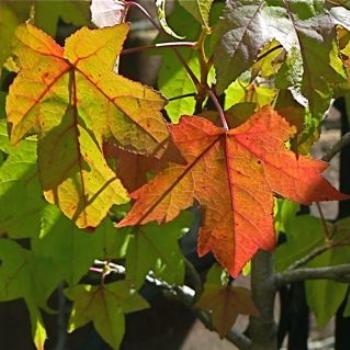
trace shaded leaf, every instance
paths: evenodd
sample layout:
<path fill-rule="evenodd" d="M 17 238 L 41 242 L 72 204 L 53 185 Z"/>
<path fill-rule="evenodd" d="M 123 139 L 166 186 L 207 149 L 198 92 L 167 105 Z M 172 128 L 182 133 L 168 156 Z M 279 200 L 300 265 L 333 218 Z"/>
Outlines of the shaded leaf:
<path fill-rule="evenodd" d="M 29 311 L 32 327 L 32 335 L 37 349 L 44 349 L 44 343 L 46 338 L 46 334 L 40 312 L 39 307 L 47 308 L 46 301 L 57 285 L 58 285 L 60 276 L 54 265 L 50 259 L 38 257 L 28 250 L 23 248 L 15 242 L 7 239 L 0 239 L 0 258 L 1 262 L 0 273 L 0 282 L 1 286 L 0 293 L 0 301 L 8 301 L 23 298 L 25 301 Z"/>
<path fill-rule="evenodd" d="M 209 275 L 204 286 L 204 290 L 200 298 L 196 304 L 196 307 L 206 310 L 212 314 L 212 322 L 219 334 L 221 338 L 224 338 L 232 328 L 239 314 L 248 315 L 258 315 L 258 311 L 253 303 L 250 292 L 248 289 L 240 287 L 235 287 L 230 283 L 223 284 L 220 277 L 221 273 L 220 269 L 217 269 L 217 265 L 213 265 L 215 266 L 209 271 Z M 217 276 L 213 276 L 214 273 Z"/>
<path fill-rule="evenodd" d="M 176 147 L 170 139 L 167 149 L 166 149 L 160 159 L 153 156 L 141 155 L 121 148 L 111 143 L 104 143 L 103 148 L 104 154 L 107 160 L 113 161 L 115 166 L 112 166 L 116 171 L 121 181 L 128 191 L 133 191 L 145 184 L 151 175 L 154 175 L 167 166 L 168 162 L 175 162 L 183 165 L 185 161 Z"/>
<path fill-rule="evenodd" d="M 184 281 L 184 276 L 185 270 L 183 257 L 180 249 L 178 240 L 184 234 L 184 230 L 190 226 L 191 222 L 191 213 L 185 212 L 177 219 L 167 224 L 161 226 L 153 223 L 135 228 L 132 232 L 129 243 L 126 255 L 127 279 L 135 285 L 135 288 L 139 288 L 143 283 L 148 272 L 152 270 L 155 276 L 171 284 L 183 285 Z"/>
<path fill-rule="evenodd" d="M 180 36 L 174 32 L 170 26 L 168 25 L 166 17 L 166 0 L 156 0 L 156 4 L 158 17 L 161 27 L 165 33 L 177 39 L 183 39 L 186 37 Z"/>
<path fill-rule="evenodd" d="M 124 281 L 107 284 L 103 284 L 99 286 L 83 285 L 79 285 L 64 291 L 67 297 L 74 302 L 69 322 L 69 332 L 72 332 L 92 321 L 95 329 L 101 336 L 112 348 L 117 350 L 123 337 L 125 329 L 125 325 L 124 314 L 144 309 L 148 307 L 147 302 L 138 295 L 135 290 L 131 289 L 129 284 Z"/>
<path fill-rule="evenodd" d="M 213 0 L 190 0 L 192 1 L 184 0 L 179 0 L 179 2 L 200 24 L 205 27 L 208 32 L 210 30 L 209 23 L 209 16 L 212 5 L 213 4 Z"/>
<path fill-rule="evenodd" d="M 120 253 L 124 242 L 125 234 L 113 227 L 112 221 L 107 220 L 98 227 L 95 232 L 86 232 L 77 228 L 70 220 L 63 216 L 57 208 L 53 206 L 47 206 L 41 219 L 41 229 L 40 236 L 32 240 L 32 250 L 39 256 L 51 258 L 61 272 L 61 276 L 71 285 L 77 284 L 82 277 L 88 272 L 95 259 L 107 259 L 120 258 Z"/>
<path fill-rule="evenodd" d="M 333 85 L 345 82 L 345 74 L 337 52 L 335 27 L 336 23 L 325 6 L 325 2 L 321 1 L 316 6 L 313 2 L 256 0 L 228 1 L 223 21 L 218 30 L 218 35 L 223 34 L 221 41 L 216 51 L 216 67 L 218 75 L 218 91 L 221 92 L 243 72 L 252 66 L 259 52 L 265 45 L 273 40 L 277 40 L 288 52 L 296 46 L 300 54 L 303 66 L 303 77 L 301 91 L 308 100 L 311 112 L 316 117 L 320 119 L 329 106 L 333 91 Z"/>
<path fill-rule="evenodd" d="M 237 276 L 246 262 L 250 260 L 258 249 L 269 250 L 275 246 L 275 235 L 273 225 L 273 192 L 297 202 L 307 204 L 315 201 L 345 199 L 350 197 L 339 193 L 320 174 L 327 166 L 325 162 L 297 156 L 286 148 L 285 143 L 295 133 L 295 129 L 268 107 L 255 114 L 245 123 L 237 128 L 227 131 L 202 118 L 182 117 L 180 124 L 171 126 L 171 133 L 175 143 L 189 164 L 185 166 L 171 164 L 149 183 L 131 194 L 136 202 L 126 217 L 120 222 L 119 226 L 144 224 L 151 221 L 168 222 L 178 216 L 181 210 L 189 208 L 196 199 L 203 207 L 205 216 L 199 236 L 198 252 L 201 257 L 211 250 L 219 263 L 227 268 L 232 276 Z"/>

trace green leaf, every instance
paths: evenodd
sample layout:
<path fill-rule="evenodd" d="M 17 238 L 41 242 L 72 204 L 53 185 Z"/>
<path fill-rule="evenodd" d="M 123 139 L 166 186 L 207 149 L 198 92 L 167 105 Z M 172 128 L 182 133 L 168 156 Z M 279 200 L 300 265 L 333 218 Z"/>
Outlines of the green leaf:
<path fill-rule="evenodd" d="M 307 254 L 313 249 L 324 243 L 325 237 L 321 221 L 317 218 L 308 215 L 289 217 L 284 224 L 284 230 L 287 235 L 287 242 L 277 247 L 275 258 L 276 269 L 279 271 L 284 271 L 287 267 Z M 292 216 L 295 212 L 293 209 Z"/>
<path fill-rule="evenodd" d="M 124 230 L 114 228 L 111 221 L 106 220 L 97 228 L 95 232 L 88 232 L 78 229 L 71 220 L 67 219 L 55 206 L 48 205 L 43 214 L 41 221 L 41 229 L 40 236 L 32 239 L 32 250 L 39 256 L 51 258 L 57 266 L 61 272 L 62 277 L 71 285 L 77 284 L 84 274 L 86 274 L 93 263 L 94 259 L 106 259 L 121 258 L 126 234 L 122 233 Z"/>
<path fill-rule="evenodd" d="M 274 222 L 275 220 L 275 227 L 277 232 L 287 232 L 288 222 L 289 220 L 293 220 L 295 217 L 298 211 L 300 206 L 297 204 L 288 200 L 284 199 L 276 199 L 275 202 L 276 203 L 275 208 L 276 208 L 275 213 Z"/>
<path fill-rule="evenodd" d="M 161 27 L 164 31 L 164 32 L 173 37 L 180 40 L 185 38 L 186 37 L 180 36 L 174 32 L 174 30 L 168 25 L 166 17 L 166 0 L 156 0 L 156 4 L 158 17 Z"/>
<path fill-rule="evenodd" d="M 162 50 L 161 54 L 162 58 L 162 62 L 158 76 L 158 86 L 163 95 L 169 99 L 179 96 L 196 92 L 196 87 L 188 75 L 182 64 L 172 50 Z M 199 24 L 194 21 L 191 17 L 184 9 L 177 5 L 174 9 L 169 17 L 169 22 L 174 29 L 185 34 L 188 40 L 197 40 L 201 31 Z M 182 115 L 192 115 L 194 111 L 196 102 L 194 97 L 187 97 L 171 101 L 166 105 L 165 109 L 170 119 L 173 123 L 177 123 Z M 195 50 L 188 48 L 178 48 L 179 51 L 186 62 L 197 77 L 199 77 L 199 60 Z"/>
<path fill-rule="evenodd" d="M 148 303 L 138 295 L 134 289 L 131 289 L 129 284 L 123 281 L 107 284 L 103 284 L 99 286 L 83 285 L 79 285 L 65 290 L 66 296 L 74 302 L 69 322 L 69 332 L 72 332 L 92 321 L 95 329 L 101 336 L 112 348 L 117 350 L 124 335 L 125 325 L 124 314 L 144 309 L 148 307 Z"/>
<path fill-rule="evenodd" d="M 32 333 L 34 341 L 38 349 L 42 349 L 46 338 L 46 334 L 40 314 L 39 307 L 47 308 L 46 301 L 60 281 L 60 276 L 55 266 L 50 259 L 38 257 L 28 250 L 23 248 L 14 241 L 6 239 L 0 239 L 0 259 L 1 263 L 0 272 L 0 301 L 8 301 L 23 298 L 25 301 L 29 311 L 32 325 Z"/>
<path fill-rule="evenodd" d="M 210 30 L 209 25 L 209 16 L 210 12 L 213 2 L 213 0 L 178 0 L 181 6 L 183 6 L 199 23 L 205 27 L 208 32 Z"/>
<path fill-rule="evenodd" d="M 35 5 L 33 23 L 49 34 L 54 36 L 57 30 L 57 26 L 60 18 L 65 22 L 77 26 L 81 26 L 89 24 L 90 20 L 90 1 L 82 0 L 77 1 L 75 0 L 52 0 L 48 1 L 42 0 L 36 0 Z"/>
<path fill-rule="evenodd" d="M 163 95 L 170 99 L 180 96 L 198 92 L 196 87 L 188 75 L 182 64 L 172 50 L 158 50 L 157 54 L 161 53 L 162 61 L 158 76 L 158 86 Z M 200 25 L 192 19 L 191 15 L 175 2 L 175 6 L 169 18 L 169 22 L 176 31 L 185 35 L 188 40 L 197 41 L 202 30 Z M 182 115 L 192 115 L 195 110 L 196 101 L 194 97 L 187 97 L 169 101 L 165 108 L 170 119 L 173 123 L 177 123 Z M 178 48 L 178 50 L 197 78 L 199 79 L 200 75 L 200 65 L 197 51 L 190 48 Z M 222 10 L 221 4 L 214 4 L 210 15 L 212 23 L 216 23 Z M 214 79 L 213 71 L 209 71 L 208 83 L 210 86 Z M 209 37 L 207 54 L 210 55 L 212 52 L 211 37 Z M 161 36 L 156 41 L 163 37 Z"/>
<path fill-rule="evenodd" d="M 23 141 L 17 146 L 11 146 L 8 138 L 5 121 L 1 121 L 0 126 L 0 149 L 7 155 L 7 159 L 3 162 L 0 168 L 0 229 L 2 233 L 6 232 L 7 235 L 12 238 L 18 238 L 33 237 L 39 234 L 41 212 L 47 203 L 43 199 L 41 193 L 41 187 L 37 178 L 37 171 L 36 140 L 33 138 L 29 138 Z"/>
<path fill-rule="evenodd" d="M 0 76 L 1 74 L 1 70 L 6 60 L 11 52 L 11 47 L 17 25 L 29 17 L 30 2 L 21 3 L 4 1 L 0 3 L 0 39 L 1 43 L 0 58 Z"/>
<path fill-rule="evenodd" d="M 191 226 L 192 217 L 189 212 L 184 212 L 179 218 L 167 224 L 160 225 L 153 223 L 134 229 L 131 235 L 126 255 L 127 279 L 137 288 L 141 287 L 148 272 L 152 270 L 155 276 L 171 284 L 183 285 L 185 269 L 183 257 L 180 249 L 178 240 L 184 233 L 186 229 Z"/>

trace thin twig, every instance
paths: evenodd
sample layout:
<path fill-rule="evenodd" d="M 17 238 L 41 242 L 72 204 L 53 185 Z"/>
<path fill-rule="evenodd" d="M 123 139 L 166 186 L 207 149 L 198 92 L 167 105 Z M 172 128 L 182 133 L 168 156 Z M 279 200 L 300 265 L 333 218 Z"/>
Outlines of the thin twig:
<path fill-rule="evenodd" d="M 163 31 L 161 27 L 152 17 L 144 7 L 138 3 L 134 1 L 127 1 L 126 3 L 126 7 L 128 8 L 133 7 L 138 9 L 152 24 L 158 31 Z"/>
<path fill-rule="evenodd" d="M 133 1 L 129 1 L 127 2 L 128 6 L 133 6 L 140 10 L 143 15 L 150 21 L 157 30 L 163 33 L 168 36 L 170 36 L 169 34 L 165 32 L 161 26 L 157 23 L 154 20 L 150 14 L 141 5 Z M 169 47 L 173 50 L 177 57 L 184 67 L 186 71 L 196 86 L 199 85 L 199 81 L 194 74 L 181 54 L 177 49 L 176 47 Z"/>
<path fill-rule="evenodd" d="M 274 284 L 276 288 L 278 288 L 284 285 L 300 281 L 308 280 L 312 280 L 327 279 L 336 281 L 344 283 L 350 283 L 350 264 L 342 264 L 337 266 L 314 268 L 301 268 L 281 273 L 274 274 Z"/>
<path fill-rule="evenodd" d="M 159 43 L 147 45 L 143 45 L 141 46 L 124 49 L 121 53 L 122 56 L 137 53 L 145 50 L 154 49 L 168 48 L 181 47 L 189 47 L 193 48 L 197 45 L 195 42 L 179 41 L 181 42 L 169 42 Z"/>
<path fill-rule="evenodd" d="M 256 62 L 260 61 L 261 60 L 272 53 L 273 52 L 278 49 L 283 48 L 283 46 L 282 45 L 278 45 L 274 47 L 265 52 L 259 56 L 257 58 Z"/>
<path fill-rule="evenodd" d="M 331 241 L 332 237 L 332 235 L 329 230 L 329 228 L 326 220 L 321 206 L 319 202 L 316 202 L 316 206 L 318 210 L 322 224 L 323 227 L 326 240 L 327 241 Z"/>
<path fill-rule="evenodd" d="M 199 80 L 197 78 L 190 67 L 189 66 L 186 61 L 183 57 L 179 51 L 176 47 L 172 47 L 172 49 L 180 62 L 182 64 L 190 78 L 192 79 L 193 83 L 197 86 L 200 84 Z"/>
<path fill-rule="evenodd" d="M 229 127 L 227 123 L 224 111 L 220 103 L 219 102 L 217 97 L 213 90 L 209 90 L 208 93 L 214 104 L 219 114 L 223 127 L 225 130 L 229 130 Z"/>
<path fill-rule="evenodd" d="M 181 95 L 180 95 L 169 98 L 168 99 L 169 103 L 171 101 L 174 101 L 180 99 L 191 97 L 194 97 L 198 94 L 194 93 L 189 93 Z"/>
<path fill-rule="evenodd" d="M 307 264 L 309 262 L 314 259 L 318 256 L 331 249 L 332 249 L 345 246 L 350 245 L 350 240 L 348 239 L 346 240 L 336 241 L 332 241 L 328 242 L 325 244 L 314 249 L 308 254 L 307 255 L 291 264 L 286 270 L 287 271 L 295 270 L 296 269 Z"/>
<path fill-rule="evenodd" d="M 338 142 L 332 146 L 330 150 L 323 156 L 322 160 L 328 162 L 339 152 L 345 147 L 349 145 L 350 145 L 350 132 L 349 132 L 345 134 L 344 134 Z"/>

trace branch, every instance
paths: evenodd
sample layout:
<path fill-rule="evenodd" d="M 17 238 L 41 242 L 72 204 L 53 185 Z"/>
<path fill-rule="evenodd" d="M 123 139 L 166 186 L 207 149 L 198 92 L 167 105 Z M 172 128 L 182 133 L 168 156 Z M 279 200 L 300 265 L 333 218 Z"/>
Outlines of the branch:
<path fill-rule="evenodd" d="M 295 270 L 296 269 L 306 264 L 318 256 L 331 249 L 345 246 L 350 245 L 350 239 L 345 239 L 347 240 L 334 241 L 330 241 L 323 245 L 315 248 L 311 252 L 300 259 L 291 264 L 286 270 L 287 271 Z"/>
<path fill-rule="evenodd" d="M 341 149 L 349 145 L 350 145 L 350 132 L 344 134 L 338 142 L 332 146 L 330 150 L 323 156 L 322 160 L 328 162 L 339 152 L 341 151 Z"/>
<path fill-rule="evenodd" d="M 350 282 L 350 264 L 343 264 L 335 266 L 330 267 L 310 268 L 302 268 L 275 274 L 274 277 L 274 284 L 276 288 L 278 288 L 284 285 L 300 281 L 309 280 L 327 279 L 332 280 L 343 283 L 347 283 Z"/>
<path fill-rule="evenodd" d="M 186 94 L 180 95 L 169 98 L 168 99 L 169 102 L 174 101 L 180 99 L 191 97 L 194 97 L 198 94 L 194 93 L 188 93 Z"/>
<path fill-rule="evenodd" d="M 274 318 L 274 302 L 276 290 L 274 287 L 273 272 L 273 267 L 272 256 L 270 252 L 263 251 L 259 251 L 252 260 L 251 281 L 252 298 L 259 312 L 259 316 L 250 316 L 250 322 L 249 331 L 252 341 L 252 348 L 255 350 L 269 349 L 270 350 L 277 350 L 277 327 Z"/>

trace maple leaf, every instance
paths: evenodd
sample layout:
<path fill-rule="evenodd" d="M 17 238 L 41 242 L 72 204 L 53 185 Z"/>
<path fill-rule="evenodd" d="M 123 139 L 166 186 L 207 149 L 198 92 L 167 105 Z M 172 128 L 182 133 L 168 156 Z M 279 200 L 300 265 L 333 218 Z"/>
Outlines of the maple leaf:
<path fill-rule="evenodd" d="M 10 89 L 6 105 L 7 117 L 11 127 L 11 142 L 16 143 L 25 136 L 32 133 L 38 134 L 38 155 L 40 180 L 47 200 L 58 205 L 65 215 L 74 220 L 79 227 L 95 227 L 99 224 L 113 204 L 120 204 L 128 201 L 128 195 L 118 178 L 108 166 L 103 156 L 102 147 L 103 138 L 112 137 L 122 146 L 141 153 L 151 153 L 158 149 L 160 144 L 164 144 L 168 136 L 167 127 L 160 112 L 164 104 L 163 98 L 156 92 L 140 84 L 113 73 L 115 61 L 121 49 L 129 28 L 126 23 L 109 28 L 93 30 L 84 27 L 68 38 L 64 49 L 54 42 L 54 40 L 33 25 L 26 24 L 20 26 L 16 32 L 16 44 L 14 53 L 19 59 L 20 71 Z"/>
<path fill-rule="evenodd" d="M 237 276 L 246 262 L 260 249 L 269 250 L 275 246 L 275 235 L 273 225 L 273 194 L 275 193 L 300 203 L 309 204 L 314 201 L 346 199 L 350 197 L 335 190 L 320 174 L 328 166 L 325 162 L 297 156 L 285 147 L 285 143 L 295 132 L 295 128 L 290 126 L 287 122 L 269 107 L 265 107 L 255 114 L 246 122 L 239 127 L 227 131 L 200 117 L 183 117 L 178 125 L 171 126 L 171 133 L 175 143 L 187 161 L 187 166 L 171 164 L 151 181 L 132 194 L 136 202 L 126 217 L 120 222 L 119 226 L 144 224 L 151 221 L 165 222 L 170 221 L 179 215 L 180 211 L 191 206 L 195 199 L 201 204 L 205 212 L 204 220 L 199 235 L 198 252 L 201 257 L 212 250 L 219 263 L 227 268 L 232 276 Z"/>
<path fill-rule="evenodd" d="M 212 286 L 206 286 L 205 291 L 196 305 L 198 307 L 212 312 L 212 319 L 213 325 L 217 330 L 221 338 L 226 336 L 234 324 L 239 314 L 248 315 L 257 315 L 258 312 L 251 298 L 250 292 L 248 289 L 241 287 L 211 285 Z"/>
<path fill-rule="evenodd" d="M 208 272 L 204 286 L 204 290 L 195 306 L 211 313 L 212 317 L 212 324 L 222 338 L 226 336 L 234 324 L 239 314 L 258 316 L 258 311 L 252 300 L 250 292 L 248 289 L 240 287 L 233 287 L 233 285 L 228 279 L 226 274 L 219 265 L 214 264 Z"/>
<path fill-rule="evenodd" d="M 114 349 L 118 349 L 124 333 L 125 325 L 124 314 L 144 309 L 148 307 L 148 303 L 131 288 L 126 281 L 120 281 L 114 283 L 97 286 L 85 285 L 79 285 L 65 290 L 65 295 L 74 302 L 69 323 L 69 333 L 81 327 L 92 321 L 96 330 L 109 345 Z"/>

